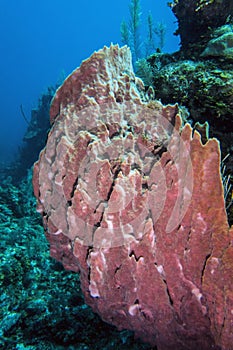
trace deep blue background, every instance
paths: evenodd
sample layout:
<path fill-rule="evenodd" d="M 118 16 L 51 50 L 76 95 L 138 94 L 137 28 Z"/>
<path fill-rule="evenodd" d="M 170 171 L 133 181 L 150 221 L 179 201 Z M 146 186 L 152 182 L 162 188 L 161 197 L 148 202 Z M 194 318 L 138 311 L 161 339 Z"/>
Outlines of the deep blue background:
<path fill-rule="evenodd" d="M 72 0 L 0 0 L 0 6 L 0 120 L 0 162 L 10 160 L 17 151 L 27 126 L 20 112 L 21 103 L 29 120 L 31 108 L 37 106 L 38 97 L 50 86 L 55 84 L 62 76 L 67 75 L 94 51 L 112 42 L 121 44 L 120 31 L 120 26 L 122 19 L 129 20 L 129 0 L 119 0 L 115 1 L 103 0 L 91 0 L 85 1 Z M 176 28 L 175 18 L 167 4 L 167 0 L 141 0 L 142 19 L 145 23 L 149 11 L 151 11 L 155 22 L 162 22 L 166 24 L 167 28 L 165 52 L 172 52 L 178 49 L 179 38 L 172 35 Z"/>

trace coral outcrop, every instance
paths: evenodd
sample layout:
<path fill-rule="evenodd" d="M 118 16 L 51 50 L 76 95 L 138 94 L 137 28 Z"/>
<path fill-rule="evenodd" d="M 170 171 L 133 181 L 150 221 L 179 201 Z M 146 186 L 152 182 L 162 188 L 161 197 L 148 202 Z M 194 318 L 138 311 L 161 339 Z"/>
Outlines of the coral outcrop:
<path fill-rule="evenodd" d="M 210 127 L 210 135 L 218 138 L 221 142 L 221 146 L 224 153 L 224 156 L 229 153 L 232 159 L 232 146 L 233 126 L 232 119 L 233 103 L 232 99 L 233 89 L 233 75 L 232 70 L 233 64 L 228 62 L 219 64 L 217 61 L 209 61 L 206 57 L 201 60 L 196 61 L 186 60 L 179 60 L 175 61 L 171 59 L 168 63 L 163 64 L 163 54 L 155 54 L 148 59 L 150 63 L 153 76 L 151 80 L 151 84 L 154 88 L 156 97 L 160 99 L 164 103 L 173 103 L 177 102 L 181 105 L 185 106 L 188 110 L 190 121 L 203 123 L 207 120 Z M 205 50 L 205 54 L 210 53 L 210 48 Z M 158 60 L 162 62 L 158 70 Z M 144 74 L 141 75 L 144 81 Z M 220 53 L 216 60 L 222 54 Z M 233 170 L 233 163 L 231 167 Z"/>
<path fill-rule="evenodd" d="M 107 322 L 120 328 L 133 330 L 137 336 L 160 349 L 220 349 L 233 350 L 233 335 L 231 330 L 233 322 L 233 273 L 233 231 L 228 227 L 220 169 L 220 149 L 217 139 L 210 139 L 203 145 L 199 132 L 193 130 L 189 124 L 183 125 L 176 105 L 163 106 L 160 102 L 149 100 L 141 80 L 135 77 L 132 68 L 130 50 L 126 47 L 111 46 L 96 52 L 68 77 L 56 93 L 52 102 L 50 114 L 52 126 L 46 146 L 34 168 L 33 184 L 38 203 L 38 210 L 42 215 L 46 236 L 50 243 L 50 254 L 62 263 L 66 268 L 80 273 L 81 283 L 86 302 Z"/>
<path fill-rule="evenodd" d="M 223 25 L 215 30 L 212 35 L 213 37 L 208 43 L 201 55 L 201 57 L 216 57 L 220 59 L 233 60 L 233 25 Z"/>
<path fill-rule="evenodd" d="M 163 104 L 170 103 L 178 103 L 187 108 L 188 119 L 191 123 L 208 121 L 211 138 L 216 136 L 221 143 L 222 159 L 226 157 L 226 172 L 232 187 L 233 182 L 232 174 L 233 168 L 233 149 L 232 145 L 233 129 L 232 117 L 233 71 L 233 26 L 232 22 L 233 14 L 233 2 L 229 0 L 212 0 L 208 1 L 200 0 L 175 0 L 169 4 L 178 21 L 178 28 L 176 34 L 180 34 L 181 42 L 180 50 L 171 54 L 155 53 L 146 59 L 140 61 L 138 74 L 148 86 L 153 86 L 156 98 L 161 100 Z M 233 223 L 232 210 L 228 210 L 229 223 Z M 229 196 L 226 201 L 231 202 L 232 198 Z"/>
<path fill-rule="evenodd" d="M 211 36 L 213 30 L 227 23 L 227 21 L 231 20 L 233 15 L 233 4 L 231 0 L 174 0 L 170 5 L 174 14 L 177 18 L 178 22 L 178 29 L 176 34 L 180 35 L 182 48 L 184 50 L 190 50 L 194 53 L 195 49 L 198 52 L 200 48 L 203 44 L 207 43 Z"/>

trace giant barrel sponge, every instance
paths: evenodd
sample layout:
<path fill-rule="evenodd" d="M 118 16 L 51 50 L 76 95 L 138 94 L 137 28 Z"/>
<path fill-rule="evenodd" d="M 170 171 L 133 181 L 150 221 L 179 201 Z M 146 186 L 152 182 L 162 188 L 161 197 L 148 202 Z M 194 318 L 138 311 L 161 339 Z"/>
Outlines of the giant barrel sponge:
<path fill-rule="evenodd" d="M 220 169 L 220 149 L 217 139 L 210 139 L 203 144 L 200 134 L 188 124 L 183 125 L 177 104 L 164 106 L 158 101 L 149 99 L 142 82 L 133 73 L 129 48 L 112 45 L 96 52 L 68 77 L 57 91 L 51 105 L 50 113 L 52 126 L 46 145 L 34 167 L 33 185 L 39 211 L 42 215 L 46 236 L 50 244 L 51 256 L 60 261 L 66 268 L 80 273 L 82 289 L 87 304 L 107 322 L 121 329 L 133 330 L 136 336 L 161 350 L 172 349 L 233 350 L 233 229 L 228 227 Z"/>

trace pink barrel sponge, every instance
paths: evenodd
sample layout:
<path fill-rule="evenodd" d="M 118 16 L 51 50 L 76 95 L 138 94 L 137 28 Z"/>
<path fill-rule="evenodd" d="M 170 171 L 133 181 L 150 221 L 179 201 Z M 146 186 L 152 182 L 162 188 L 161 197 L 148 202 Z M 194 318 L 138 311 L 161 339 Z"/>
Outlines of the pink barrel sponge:
<path fill-rule="evenodd" d="M 46 235 L 50 243 L 51 256 L 62 262 L 65 268 L 79 272 L 85 300 L 103 320 L 122 329 L 134 330 L 136 336 L 161 350 L 172 349 L 218 349 L 233 350 L 233 230 L 228 227 L 220 169 L 220 151 L 217 139 L 210 139 L 203 146 L 200 134 L 192 129 L 189 124 L 183 125 L 176 106 L 163 106 L 159 101 L 150 101 L 141 80 L 134 76 L 129 48 L 113 45 L 96 52 L 68 77 L 56 93 L 51 105 L 51 128 L 46 146 L 34 168 L 33 184 L 39 212 L 42 216 Z"/>

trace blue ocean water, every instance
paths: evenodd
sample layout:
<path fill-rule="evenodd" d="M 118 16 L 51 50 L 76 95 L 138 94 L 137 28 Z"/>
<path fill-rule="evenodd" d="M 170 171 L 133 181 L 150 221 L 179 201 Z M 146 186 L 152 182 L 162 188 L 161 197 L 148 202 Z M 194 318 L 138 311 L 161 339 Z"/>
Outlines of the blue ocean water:
<path fill-rule="evenodd" d="M 20 111 L 21 104 L 27 118 L 30 119 L 31 109 L 37 106 L 38 99 L 42 93 L 46 91 L 47 87 L 55 84 L 74 69 L 94 51 L 112 42 L 121 44 L 120 25 L 123 19 L 129 21 L 129 1 L 125 0 L 111 1 L 104 0 L 98 1 L 91 0 L 87 1 L 75 0 L 42 0 L 38 1 L 26 0 L 1 0 L 0 21 L 0 43 L 1 111 L 0 118 L 1 122 L 0 131 L 0 163 L 12 160 L 21 144 L 27 125 Z M 179 39 L 173 35 L 176 28 L 175 18 L 167 4 L 167 0 L 141 0 L 141 7 L 142 15 L 141 36 L 145 35 L 145 21 L 150 10 L 156 23 L 161 22 L 167 26 L 164 52 L 173 52 L 178 49 Z"/>

